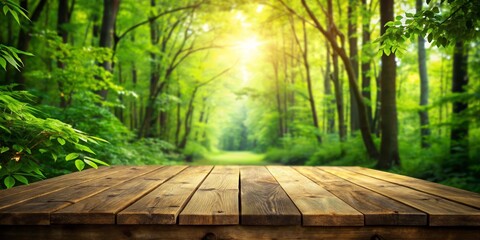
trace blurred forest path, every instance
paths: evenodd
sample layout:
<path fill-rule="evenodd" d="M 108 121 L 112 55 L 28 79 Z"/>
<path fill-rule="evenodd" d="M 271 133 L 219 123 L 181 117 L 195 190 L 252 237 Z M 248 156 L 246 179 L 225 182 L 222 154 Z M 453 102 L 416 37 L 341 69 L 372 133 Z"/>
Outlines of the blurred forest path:
<path fill-rule="evenodd" d="M 229 151 L 227 152 L 213 153 L 205 156 L 203 159 L 193 161 L 191 165 L 268 165 L 264 160 L 265 155 L 247 151 Z"/>

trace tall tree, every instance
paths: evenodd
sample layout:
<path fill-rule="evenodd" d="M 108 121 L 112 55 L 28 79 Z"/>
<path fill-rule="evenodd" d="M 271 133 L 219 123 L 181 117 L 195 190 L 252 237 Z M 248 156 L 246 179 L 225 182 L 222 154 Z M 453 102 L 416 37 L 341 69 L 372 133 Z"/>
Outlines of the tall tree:
<path fill-rule="evenodd" d="M 103 11 L 102 24 L 100 34 L 99 46 L 104 48 L 113 49 L 114 43 L 115 27 L 118 10 L 119 10 L 120 0 L 103 0 Z M 113 73 L 113 64 L 111 60 L 105 60 L 101 65 L 107 72 Z M 97 92 L 102 98 L 104 101 L 107 98 L 108 90 L 106 87 L 104 87 Z"/>
<path fill-rule="evenodd" d="M 312 117 L 313 125 L 317 131 L 319 131 L 319 124 L 314 95 L 313 92 L 313 87 L 309 61 L 308 56 L 309 52 L 308 43 L 308 37 L 305 20 L 303 18 L 302 20 L 303 40 L 303 44 L 300 41 L 295 28 L 295 23 L 291 17 L 290 22 L 292 28 L 292 32 L 294 36 L 298 46 L 298 48 L 302 55 L 304 68 L 305 68 L 307 87 L 308 96 L 308 100 Z M 318 142 L 321 143 L 322 139 L 318 132 L 316 133 L 315 134 Z"/>
<path fill-rule="evenodd" d="M 335 122 L 335 116 L 334 111 L 335 99 L 332 95 L 331 76 L 331 60 L 330 47 L 327 43 L 326 46 L 326 50 L 327 48 L 326 57 L 326 63 L 324 75 L 324 93 L 326 97 L 325 105 L 325 109 L 326 115 L 325 113 L 326 123 L 326 132 L 328 133 L 332 133 L 334 132 Z"/>
<path fill-rule="evenodd" d="M 398 125 L 396 103 L 396 66 L 395 53 L 393 52 L 388 55 L 384 52 L 381 59 L 382 63 L 381 76 L 381 120 L 381 138 L 380 157 L 377 163 L 377 167 L 383 169 L 388 169 L 395 165 L 400 165 L 400 160 L 398 148 Z M 394 19 L 394 0 L 382 0 L 380 3 L 381 31 L 381 35 L 385 33 L 387 28 L 386 24 Z"/>
<path fill-rule="evenodd" d="M 358 5 L 357 0 L 349 0 L 348 5 L 348 37 L 350 58 L 351 64 L 355 75 L 355 79 L 358 79 L 359 65 L 358 56 L 358 52 L 357 21 L 358 17 L 357 11 Z M 359 128 L 358 105 L 354 96 L 354 87 L 349 87 L 351 97 L 350 98 L 350 130 L 353 135 Z"/>
<path fill-rule="evenodd" d="M 420 80 L 420 105 L 421 109 L 419 110 L 420 124 L 421 148 L 428 148 L 430 145 L 428 139 L 431 133 L 429 126 L 429 116 L 428 111 L 425 107 L 428 105 L 429 97 L 429 83 L 427 69 L 426 55 L 425 44 L 425 39 L 421 36 L 417 36 L 418 50 L 418 64 Z M 422 11 L 423 6 L 423 0 L 416 0 L 416 7 L 417 13 Z"/>
<path fill-rule="evenodd" d="M 359 113 L 360 129 L 362 136 L 363 142 L 367 151 L 368 156 L 374 159 L 378 159 L 378 151 L 371 136 L 369 124 L 367 120 L 366 110 L 356 79 L 355 73 L 349 57 L 346 52 L 343 42 L 344 36 L 332 21 L 329 21 L 330 26 L 327 30 L 321 23 L 310 7 L 306 0 L 302 0 L 302 5 L 316 28 L 327 40 L 330 44 L 333 51 L 337 53 L 344 65 L 347 72 L 349 87 L 353 88 L 353 97 L 356 97 Z M 282 0 L 278 0 L 290 11 L 300 17 L 297 12 L 287 5 Z M 329 18 L 334 18 L 330 14 Z M 339 40 L 342 42 L 339 44 Z"/>
<path fill-rule="evenodd" d="M 372 109 L 371 84 L 371 53 L 369 45 L 371 37 L 370 22 L 372 8 L 368 5 L 366 0 L 362 0 L 362 28 L 362 55 L 361 62 L 362 84 L 361 84 L 363 96 L 369 104 L 366 105 L 367 117 L 370 126 L 372 131 L 374 130 Z"/>
<path fill-rule="evenodd" d="M 461 116 L 468 108 L 468 102 L 461 99 L 455 99 L 452 104 L 452 124 L 450 134 L 450 152 L 455 161 L 452 167 L 454 171 L 463 171 L 468 163 L 469 153 L 468 135 L 469 129 L 469 120 Z M 466 88 L 469 80 L 468 75 L 468 47 L 463 40 L 458 40 L 455 44 L 453 59 L 452 86 L 452 93 L 458 95 L 466 92 Z"/>
<path fill-rule="evenodd" d="M 72 12 L 75 4 L 75 0 L 73 0 L 69 8 L 68 4 L 68 0 L 59 0 L 57 18 L 57 33 L 60 37 L 63 43 L 68 43 L 68 32 L 65 25 L 69 23 Z M 64 108 L 68 106 L 66 95 L 64 88 L 64 84 L 60 79 L 58 82 L 58 88 L 60 92 L 60 107 Z M 57 61 L 57 67 L 61 69 L 65 69 L 65 64 L 61 61 Z"/>
<path fill-rule="evenodd" d="M 28 33 L 32 28 L 34 23 L 38 21 L 45 6 L 48 0 L 40 0 L 34 9 L 31 11 L 30 5 L 28 0 L 20 0 L 20 6 L 27 11 L 31 12 L 33 13 L 29 17 L 30 23 L 26 24 L 22 27 L 20 29 L 18 37 L 17 48 L 22 51 L 28 51 L 32 37 L 32 34 Z M 25 82 L 26 80 L 24 74 L 23 76 L 23 71 L 17 71 L 14 78 L 16 83 L 18 84 L 17 88 L 24 90 L 25 88 Z M 24 61 L 24 55 L 20 55 L 21 60 Z"/>

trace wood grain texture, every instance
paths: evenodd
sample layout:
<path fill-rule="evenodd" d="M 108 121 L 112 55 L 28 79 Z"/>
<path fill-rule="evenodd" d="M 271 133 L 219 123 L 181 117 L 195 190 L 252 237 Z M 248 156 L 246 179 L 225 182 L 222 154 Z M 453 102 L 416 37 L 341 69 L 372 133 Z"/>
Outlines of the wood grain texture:
<path fill-rule="evenodd" d="M 109 239 L 121 240 L 136 239 L 203 239 L 208 234 L 216 239 L 307 239 L 340 240 L 374 239 L 373 236 L 380 236 L 384 239 L 395 240 L 477 240 L 480 235 L 480 229 L 472 227 L 403 227 L 397 226 L 371 227 L 367 226 L 361 227 L 333 227 L 271 226 L 245 226 L 241 225 L 225 226 L 188 226 L 166 225 L 63 225 L 41 226 L 0 226 L 0 239 L 30 240 L 35 239 L 62 240 Z"/>
<path fill-rule="evenodd" d="M 389 182 L 374 178 L 337 167 L 321 167 L 320 169 L 333 174 L 354 183 L 413 207 L 429 214 L 429 226 L 480 226 L 480 211 L 474 208 L 461 204 L 433 195 L 429 194 L 406 187 Z"/>
<path fill-rule="evenodd" d="M 121 210 L 128 206 L 182 170 L 187 166 L 166 166 L 157 170 L 138 177 L 134 177 L 124 183 L 119 184 L 91 197 L 87 198 L 57 211 L 51 214 L 51 224 L 116 224 L 116 214 Z"/>
<path fill-rule="evenodd" d="M 301 225 L 301 214 L 276 180 L 265 167 L 242 167 L 240 170 L 241 200 L 241 224 L 248 225 Z"/>
<path fill-rule="evenodd" d="M 179 216 L 179 225 L 226 225 L 239 224 L 239 168 L 235 166 L 215 166 L 208 176 L 194 194 Z"/>
<path fill-rule="evenodd" d="M 178 215 L 197 188 L 213 168 L 212 166 L 193 166 L 195 167 L 190 167 L 181 172 L 174 177 L 137 201 L 133 204 L 119 213 L 117 216 L 117 224 L 176 224 Z"/>
<path fill-rule="evenodd" d="M 435 195 L 464 204 L 480 209 L 480 194 L 472 192 L 427 181 L 406 176 L 366 168 L 356 167 L 346 167 L 345 169 L 380 179 L 391 182 L 408 187 L 431 194 Z"/>
<path fill-rule="evenodd" d="M 302 214 L 303 226 L 360 226 L 364 225 L 364 216 L 359 212 L 334 195 L 302 175 L 290 167 L 280 166 L 268 166 L 268 169 L 276 179 L 295 204 Z"/>
<path fill-rule="evenodd" d="M 295 167 L 295 169 L 342 200 L 362 213 L 365 217 L 365 225 L 427 225 L 427 214 L 413 208 L 357 185 L 347 181 L 344 179 L 318 169 L 313 167 Z"/>
<path fill-rule="evenodd" d="M 83 182 L 72 187 L 71 187 L 34 198 L 29 200 L 6 208 L 0 209 L 0 224 L 13 225 L 31 224 L 46 225 L 50 224 L 50 213 L 58 210 L 99 193 L 111 187 L 122 183 L 130 178 L 142 175 L 155 170 L 160 167 L 150 167 L 143 166 L 139 167 L 133 167 L 123 168 L 111 175 L 96 179 L 92 181 Z"/>
<path fill-rule="evenodd" d="M 31 199 L 37 197 L 50 193 L 62 190 L 66 188 L 72 187 L 78 184 L 86 182 L 113 174 L 120 169 L 125 168 L 121 166 L 116 166 L 114 167 L 104 167 L 97 169 L 89 169 L 80 172 L 76 172 L 45 180 L 33 183 L 28 185 L 24 185 L 0 191 L 0 209 L 8 207 Z"/>

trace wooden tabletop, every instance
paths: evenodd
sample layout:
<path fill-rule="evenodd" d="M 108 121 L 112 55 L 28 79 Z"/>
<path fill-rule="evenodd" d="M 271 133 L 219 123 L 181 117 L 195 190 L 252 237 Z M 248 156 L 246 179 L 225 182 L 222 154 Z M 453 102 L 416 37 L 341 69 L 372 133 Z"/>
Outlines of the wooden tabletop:
<path fill-rule="evenodd" d="M 134 225 L 199 225 L 249 225 L 348 226 L 480 226 L 480 195 L 470 192 L 413 178 L 360 167 L 298 167 L 274 166 L 112 166 L 78 172 L 6 190 L 0 190 L 0 225 L 54 225 L 85 224 Z"/>

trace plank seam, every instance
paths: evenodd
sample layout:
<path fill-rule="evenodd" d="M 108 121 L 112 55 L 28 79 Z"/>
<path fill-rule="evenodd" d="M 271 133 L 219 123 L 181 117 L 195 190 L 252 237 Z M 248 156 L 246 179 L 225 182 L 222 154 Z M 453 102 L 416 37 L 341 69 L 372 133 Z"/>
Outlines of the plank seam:
<path fill-rule="evenodd" d="M 124 210 L 142 198 L 156 189 L 161 186 L 174 177 L 178 174 L 184 171 L 190 167 L 191 166 L 186 166 L 185 168 L 173 175 L 163 181 L 163 182 L 147 191 L 146 193 L 138 197 L 133 201 L 132 201 L 126 206 L 122 208 L 115 213 L 115 220 L 114 224 L 117 225 L 117 221 L 118 213 Z M 158 168 L 151 172 L 148 173 L 154 173 L 152 172 L 157 171 L 166 167 L 167 166 L 163 166 L 159 168 Z M 144 176 L 142 175 L 141 175 L 137 177 Z M 130 179 L 131 180 L 135 178 Z"/>

